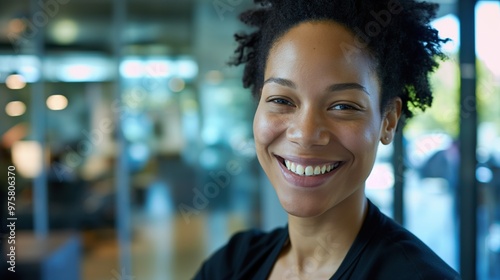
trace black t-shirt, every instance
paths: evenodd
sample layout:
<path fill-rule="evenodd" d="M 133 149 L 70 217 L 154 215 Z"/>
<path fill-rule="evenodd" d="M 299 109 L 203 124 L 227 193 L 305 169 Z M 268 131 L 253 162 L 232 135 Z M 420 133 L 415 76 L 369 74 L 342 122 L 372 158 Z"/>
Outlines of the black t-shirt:
<path fill-rule="evenodd" d="M 461 279 L 459 275 L 413 234 L 380 212 L 378 208 L 369 201 L 368 213 L 359 233 L 337 271 L 330 279 L 334 280 L 357 279 L 367 279 L 374 280 L 378 279 L 397 280 L 401 279 L 416 280 L 452 280 Z M 252 230 L 235 234 L 227 244 L 212 255 L 202 266 L 194 278 L 197 280 L 256 279 L 267 279 L 284 245 L 288 240 L 288 230 L 285 226 L 268 233 Z M 322 254 L 328 254 L 329 247 L 327 241 L 318 240 L 318 245 L 323 250 Z"/>

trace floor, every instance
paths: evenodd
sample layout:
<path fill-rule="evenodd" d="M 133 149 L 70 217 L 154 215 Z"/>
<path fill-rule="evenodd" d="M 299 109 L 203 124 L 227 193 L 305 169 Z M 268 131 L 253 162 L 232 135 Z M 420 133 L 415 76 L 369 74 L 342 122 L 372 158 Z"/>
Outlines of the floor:
<path fill-rule="evenodd" d="M 216 219 L 201 215 L 192 219 L 188 224 L 179 216 L 163 219 L 147 217 L 139 214 L 134 220 L 133 238 L 131 247 L 133 268 L 131 275 L 125 275 L 119 267 L 119 253 L 116 232 L 112 230 L 97 230 L 86 232 L 84 236 L 85 247 L 82 268 L 82 280 L 139 280 L 192 279 L 205 258 L 218 247 L 206 242 L 209 238 L 211 225 L 217 225 Z M 229 217 L 227 224 L 217 230 L 224 241 L 230 233 L 245 227 L 237 217 Z"/>

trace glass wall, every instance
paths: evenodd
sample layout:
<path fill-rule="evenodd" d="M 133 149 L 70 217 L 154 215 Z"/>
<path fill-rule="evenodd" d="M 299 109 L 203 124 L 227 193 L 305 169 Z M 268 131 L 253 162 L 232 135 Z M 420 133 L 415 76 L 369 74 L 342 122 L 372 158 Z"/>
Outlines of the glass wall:
<path fill-rule="evenodd" d="M 406 161 L 407 169 L 405 173 L 405 225 L 425 242 L 453 267 L 459 271 L 459 221 L 459 188 L 458 176 L 460 159 L 458 135 L 460 128 L 459 116 L 460 112 L 459 98 L 460 80 L 458 53 L 460 45 L 458 17 L 448 14 L 433 23 L 443 36 L 453 39 L 444 47 L 450 58 L 441 65 L 432 78 L 433 86 L 436 95 L 433 106 L 424 113 L 417 116 L 408 123 L 404 131 L 407 156 Z M 498 201 L 498 151 L 500 136 L 500 93 L 500 77 L 498 56 L 495 52 L 500 43 L 500 37 L 493 35 L 495 23 L 500 21 L 500 4 L 496 1 L 479 1 L 476 6 L 476 32 L 478 113 L 479 117 L 476 177 L 478 183 L 477 236 L 477 279 L 496 279 L 500 277 L 498 273 Z"/>
<path fill-rule="evenodd" d="M 479 121 L 478 130 L 478 140 L 476 177 L 478 182 L 478 207 L 477 212 L 478 228 L 477 235 L 478 257 L 477 263 L 478 269 L 478 279 L 500 279 L 500 220 L 500 109 L 500 58 L 497 51 L 500 46 L 500 36 L 496 35 L 495 27 L 500 23 L 500 1 L 478 1 L 476 8 L 476 39 L 478 82 L 477 88 Z"/>
<path fill-rule="evenodd" d="M 434 21 L 433 25 L 439 31 L 440 35 L 452 39 L 443 47 L 448 57 L 447 61 L 442 62 L 431 78 L 432 87 L 435 94 L 432 107 L 417 115 L 412 119 L 408 121 L 404 130 L 405 162 L 407 167 L 404 178 L 405 183 L 404 208 L 405 226 L 418 236 L 452 267 L 459 271 L 459 230 L 458 179 L 459 155 L 457 142 L 459 130 L 459 96 L 460 78 L 458 57 L 459 39 L 459 30 L 457 17 L 453 15 L 447 15 Z"/>

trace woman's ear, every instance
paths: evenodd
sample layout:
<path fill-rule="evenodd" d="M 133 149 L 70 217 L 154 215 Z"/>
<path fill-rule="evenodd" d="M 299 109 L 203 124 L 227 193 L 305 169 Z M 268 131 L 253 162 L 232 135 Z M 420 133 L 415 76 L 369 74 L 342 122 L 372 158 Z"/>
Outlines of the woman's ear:
<path fill-rule="evenodd" d="M 402 107 L 402 101 L 398 96 L 390 101 L 385 110 L 384 114 L 380 140 L 385 146 L 391 143 L 393 139 L 396 132 L 397 125 L 401 115 Z"/>

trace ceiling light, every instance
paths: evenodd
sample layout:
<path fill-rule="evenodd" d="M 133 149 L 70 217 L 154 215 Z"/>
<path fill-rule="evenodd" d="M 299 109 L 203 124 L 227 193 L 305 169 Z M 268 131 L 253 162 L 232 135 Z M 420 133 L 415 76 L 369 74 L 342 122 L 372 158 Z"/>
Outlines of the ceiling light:
<path fill-rule="evenodd" d="M 5 110 L 8 116 L 15 117 L 20 116 L 24 114 L 26 110 L 26 107 L 24 103 L 20 101 L 12 101 L 7 104 Z"/>
<path fill-rule="evenodd" d="M 171 62 L 167 60 L 152 60 L 147 62 L 146 67 L 147 74 L 149 77 L 156 78 L 163 78 L 171 76 L 172 69 L 173 67 Z"/>
<path fill-rule="evenodd" d="M 143 62 L 139 60 L 135 60 L 130 59 L 132 60 L 127 60 L 123 61 L 120 65 L 120 72 L 123 77 L 128 78 L 139 78 L 143 76 L 145 70 L 145 66 Z"/>
<path fill-rule="evenodd" d="M 19 173 L 23 176 L 27 178 L 34 178 L 39 175 L 42 170 L 43 155 L 42 150 L 42 146 L 38 142 L 32 141 L 19 141 L 14 143 L 11 150 L 12 152 L 12 159 L 15 166 Z"/>
<path fill-rule="evenodd" d="M 46 103 L 48 108 L 51 110 L 57 111 L 58 110 L 62 110 L 66 108 L 68 104 L 68 100 L 65 96 L 61 95 L 53 95 L 48 97 Z"/>
<path fill-rule="evenodd" d="M 72 20 L 66 19 L 59 21 L 55 23 L 53 28 L 52 31 L 52 36 L 55 41 L 61 44 L 70 44 L 76 41 L 79 32 L 79 28 L 76 22 Z"/>
<path fill-rule="evenodd" d="M 60 73 L 60 79 L 64 81 L 71 81 L 76 82 L 80 81 L 81 82 L 91 80 L 91 79 L 96 71 L 94 71 L 93 67 L 90 65 L 80 64 L 76 64 L 74 65 L 70 65 L 63 67 L 62 71 Z"/>
<path fill-rule="evenodd" d="M 177 74 L 181 77 L 185 79 L 192 79 L 196 77 L 198 73 L 198 66 L 195 61 L 194 61 L 190 59 L 182 59 L 177 61 L 177 69 L 178 73 Z"/>
<path fill-rule="evenodd" d="M 23 88 L 26 86 L 26 82 L 23 76 L 18 74 L 12 74 L 7 77 L 5 82 L 7 87 L 10 89 L 14 90 L 18 90 Z"/>

